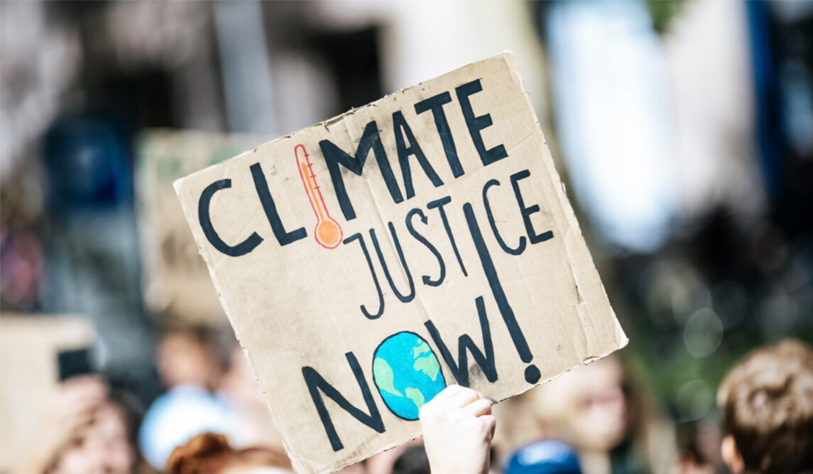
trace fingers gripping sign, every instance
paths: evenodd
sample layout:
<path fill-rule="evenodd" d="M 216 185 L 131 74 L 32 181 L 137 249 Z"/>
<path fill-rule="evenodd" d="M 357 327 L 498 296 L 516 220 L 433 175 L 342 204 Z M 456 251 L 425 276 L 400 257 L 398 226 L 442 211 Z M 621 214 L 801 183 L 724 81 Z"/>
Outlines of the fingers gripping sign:
<path fill-rule="evenodd" d="M 495 402 L 474 390 L 456 385 L 450 385 L 420 409 L 420 418 L 423 430 L 425 447 L 433 474 L 488 474 L 490 465 L 490 448 L 496 425 L 496 421 L 490 410 Z"/>

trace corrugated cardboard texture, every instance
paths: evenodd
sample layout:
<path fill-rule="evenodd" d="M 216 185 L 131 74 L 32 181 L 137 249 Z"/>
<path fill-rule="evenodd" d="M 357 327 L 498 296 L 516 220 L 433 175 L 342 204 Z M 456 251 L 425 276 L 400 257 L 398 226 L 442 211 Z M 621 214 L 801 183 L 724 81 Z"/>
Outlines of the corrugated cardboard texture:
<path fill-rule="evenodd" d="M 417 408 L 445 384 L 464 383 L 496 399 L 508 398 L 582 363 L 607 355 L 628 342 L 614 315 L 563 189 L 510 52 L 473 64 L 270 143 L 175 182 L 177 191 L 224 308 L 251 362 L 297 473 L 331 472 L 420 435 Z"/>

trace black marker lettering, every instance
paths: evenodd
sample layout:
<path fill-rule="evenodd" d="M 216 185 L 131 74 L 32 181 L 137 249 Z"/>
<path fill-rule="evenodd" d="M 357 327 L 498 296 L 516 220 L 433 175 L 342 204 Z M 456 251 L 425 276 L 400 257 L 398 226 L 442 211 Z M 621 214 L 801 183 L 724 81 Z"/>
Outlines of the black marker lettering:
<path fill-rule="evenodd" d="M 522 361 L 529 364 L 534 357 L 529 347 L 505 294 L 487 247 L 484 241 L 472 207 L 470 203 L 464 203 L 463 208 L 470 232 L 482 264 L 483 269 L 496 302 L 513 342 Z M 541 375 L 538 368 L 533 364 L 526 367 L 525 378 L 528 383 L 537 383 Z"/>
<path fill-rule="evenodd" d="M 450 226 L 444 208 L 445 205 L 451 202 L 451 197 L 447 196 L 431 202 L 427 204 L 427 209 L 433 209 L 437 208 L 441 218 L 458 262 L 465 277 L 468 276 L 464 265 L 461 258 Z"/>
<path fill-rule="evenodd" d="M 366 260 L 375 285 L 379 300 L 379 311 L 374 315 L 369 313 L 364 305 L 361 305 L 360 308 L 365 317 L 369 319 L 377 319 L 383 314 L 384 308 L 384 301 L 382 291 L 373 266 L 372 261 L 364 241 L 363 237 L 359 232 L 343 240 L 343 244 L 346 245 L 351 242 L 358 240 Z"/>
<path fill-rule="evenodd" d="M 335 402 L 344 410 L 360 422 L 379 433 L 383 433 L 386 431 L 381 417 L 361 368 L 356 358 L 352 352 L 347 352 L 346 357 L 362 393 L 369 414 L 355 407 L 314 369 L 310 367 L 303 367 L 302 372 L 313 402 L 316 408 L 334 452 L 343 449 L 343 445 L 337 433 L 321 395 L 320 391 Z"/>
<path fill-rule="evenodd" d="M 510 178 L 517 202 L 523 217 L 524 224 L 531 244 L 535 244 L 549 240 L 554 236 L 552 231 L 543 232 L 542 234 L 536 234 L 530 219 L 531 215 L 540 211 L 539 205 L 526 207 L 517 181 L 530 177 L 530 173 L 527 169 L 512 175 Z"/>
<path fill-rule="evenodd" d="M 436 281 L 431 280 L 429 276 L 426 275 L 422 276 L 423 283 L 428 286 L 439 286 L 443 281 L 445 277 L 445 264 L 440 253 L 437 250 L 427 239 L 416 231 L 413 226 L 412 219 L 415 215 L 419 215 L 421 220 L 425 224 L 427 224 L 427 218 L 421 209 L 416 208 L 409 211 L 406 217 L 406 225 L 408 230 L 413 237 L 420 242 L 437 258 L 440 269 L 440 274 Z"/>
<path fill-rule="evenodd" d="M 413 185 L 409 159 L 410 155 L 415 155 L 418 162 L 427 176 L 436 188 L 444 184 L 436 173 L 422 151 L 402 113 L 398 111 L 392 115 L 397 151 L 407 199 L 411 199 L 415 195 Z M 410 145 L 406 147 L 404 136 Z"/>
<path fill-rule="evenodd" d="M 375 249 L 377 254 L 386 278 L 391 288 L 398 299 L 405 303 L 412 301 L 415 296 L 415 289 L 413 279 L 407 264 L 395 230 L 391 221 L 388 226 L 393 239 L 394 245 L 399 257 L 402 266 L 407 277 L 410 290 L 409 294 L 405 296 L 402 295 L 395 285 L 389 271 L 385 260 L 381 251 L 379 243 L 375 233 L 375 230 L 371 228 L 369 232 Z"/>
<path fill-rule="evenodd" d="M 431 110 L 434 118 L 435 125 L 444 148 L 445 153 L 454 177 L 456 178 L 465 174 L 458 157 L 453 136 L 443 109 L 443 105 L 451 102 L 451 97 L 448 91 L 415 104 L 415 110 L 418 115 L 428 110 Z"/>
<path fill-rule="evenodd" d="M 467 351 L 471 352 L 476 363 L 480 366 L 488 381 L 493 383 L 498 379 L 490 330 L 482 296 L 476 298 L 476 304 L 483 337 L 484 356 L 468 334 L 460 335 L 458 342 L 458 362 L 456 362 L 450 351 L 442 339 L 437 329 L 431 320 L 427 321 L 425 325 L 456 380 L 458 384 L 464 387 L 469 387 L 469 375 Z"/>
<path fill-rule="evenodd" d="M 464 117 L 473 142 L 479 154 L 484 165 L 487 166 L 508 156 L 504 146 L 500 144 L 488 150 L 486 150 L 481 133 L 482 130 L 489 127 L 493 124 L 490 114 L 486 114 L 478 117 L 475 116 L 468 96 L 483 90 L 479 79 L 460 86 L 456 88 L 457 95 L 461 108 Z"/>
<path fill-rule="evenodd" d="M 255 163 L 250 168 L 257 193 L 274 234 L 280 245 L 283 246 L 304 238 L 307 236 L 306 230 L 302 227 L 291 232 L 286 231 L 277 211 L 273 198 L 268 187 L 268 184 L 263 171 L 259 163 Z"/>
<path fill-rule="evenodd" d="M 322 140 L 319 144 L 330 174 L 333 185 L 343 213 L 346 220 L 356 219 L 355 212 L 346 190 L 339 164 L 355 174 L 361 176 L 366 159 L 372 149 L 387 187 L 394 202 L 399 203 L 404 201 L 387 158 L 385 150 L 381 142 L 376 122 L 373 121 L 367 124 L 360 140 L 354 158 L 328 140 Z"/>
<path fill-rule="evenodd" d="M 498 186 L 501 184 L 495 178 L 486 183 L 483 189 L 483 200 L 487 215 L 491 228 L 498 243 L 505 252 L 512 255 L 521 255 L 526 246 L 526 239 L 523 235 L 519 237 L 519 246 L 515 249 L 508 247 L 500 235 L 496 225 L 491 206 L 490 205 L 487 194 L 488 189 L 493 186 Z"/>
<path fill-rule="evenodd" d="M 199 223 L 208 241 L 212 244 L 215 249 L 228 256 L 236 257 L 244 255 L 250 252 L 264 240 L 256 232 L 252 233 L 248 238 L 239 244 L 234 246 L 230 246 L 221 239 L 212 224 L 210 214 L 210 206 L 213 195 L 218 191 L 222 189 L 227 189 L 231 187 L 231 179 L 224 179 L 215 182 L 205 188 L 199 199 L 198 210 Z"/>

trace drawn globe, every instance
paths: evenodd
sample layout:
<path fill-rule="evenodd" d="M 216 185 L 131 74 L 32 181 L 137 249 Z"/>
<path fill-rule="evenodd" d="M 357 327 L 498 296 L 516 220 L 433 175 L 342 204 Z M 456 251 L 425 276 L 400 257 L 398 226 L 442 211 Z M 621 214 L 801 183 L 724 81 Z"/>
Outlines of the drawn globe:
<path fill-rule="evenodd" d="M 400 332 L 385 339 L 375 351 L 373 359 L 373 375 L 375 384 L 388 408 L 396 415 L 407 420 L 417 420 L 420 408 L 445 388 L 446 384 L 437 357 L 425 340 L 416 334 L 409 332 Z"/>

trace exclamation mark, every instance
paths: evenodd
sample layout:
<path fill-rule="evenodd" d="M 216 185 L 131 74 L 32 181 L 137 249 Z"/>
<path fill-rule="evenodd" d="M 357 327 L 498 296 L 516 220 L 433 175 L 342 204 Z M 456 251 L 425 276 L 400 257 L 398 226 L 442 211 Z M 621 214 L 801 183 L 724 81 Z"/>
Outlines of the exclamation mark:
<path fill-rule="evenodd" d="M 539 370 L 535 365 L 530 363 L 534 357 L 530 349 L 504 292 L 489 252 L 484 241 L 476 218 L 470 203 L 464 203 L 463 209 L 472 238 L 476 248 L 493 295 L 517 351 L 522 361 L 530 364 L 526 367 L 524 375 L 527 382 L 533 384 L 539 381 L 541 375 Z"/>

